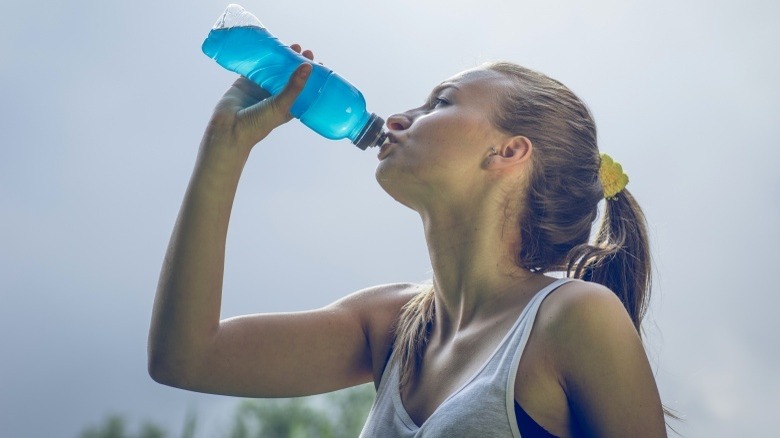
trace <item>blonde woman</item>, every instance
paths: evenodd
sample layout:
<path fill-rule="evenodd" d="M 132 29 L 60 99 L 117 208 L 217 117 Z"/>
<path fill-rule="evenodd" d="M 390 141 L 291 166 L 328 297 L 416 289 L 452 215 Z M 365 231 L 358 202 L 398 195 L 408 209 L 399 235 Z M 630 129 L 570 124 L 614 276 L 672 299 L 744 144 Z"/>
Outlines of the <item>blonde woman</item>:
<path fill-rule="evenodd" d="M 432 285 L 400 283 L 376 286 L 352 293 L 325 308 L 299 313 L 255 314 L 219 321 L 226 235 L 232 204 L 243 166 L 253 147 L 278 126 L 290 120 L 289 109 L 305 82 L 311 66 L 299 66 L 282 93 L 274 97 L 240 77 L 218 103 L 206 130 L 163 266 L 150 327 L 149 372 L 157 382 L 194 391 L 250 397 L 289 397 L 321 393 L 373 381 L 379 390 L 362 437 L 527 437 L 538 436 L 665 437 L 664 409 L 640 337 L 640 326 L 650 292 L 650 261 L 643 214 L 625 186 L 626 178 L 615 163 L 598 153 L 594 121 L 585 105 L 562 84 L 542 74 L 510 63 L 494 63 L 460 73 L 436 86 L 423 105 L 387 118 L 390 142 L 380 150 L 376 178 L 387 194 L 421 215 L 433 271 Z M 596 242 L 588 243 L 599 202 L 608 197 Z M 548 274 L 566 272 L 563 279 Z"/>

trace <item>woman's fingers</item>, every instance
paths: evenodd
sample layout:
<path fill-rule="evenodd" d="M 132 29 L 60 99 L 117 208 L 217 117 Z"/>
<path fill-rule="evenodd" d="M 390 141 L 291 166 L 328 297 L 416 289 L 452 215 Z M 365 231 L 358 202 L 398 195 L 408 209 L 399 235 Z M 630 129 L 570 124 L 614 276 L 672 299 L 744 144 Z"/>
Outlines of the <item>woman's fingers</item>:
<path fill-rule="evenodd" d="M 245 120 L 248 126 L 259 134 L 255 142 L 259 141 L 273 129 L 291 119 L 290 109 L 298 95 L 304 87 L 312 68 L 310 64 L 304 63 L 295 70 L 290 79 L 282 91 L 277 95 L 257 103 L 240 111 L 240 117 Z"/>
<path fill-rule="evenodd" d="M 314 60 L 314 55 L 312 51 L 308 49 L 302 51 L 302 47 L 299 44 L 295 43 L 291 45 L 290 44 L 290 48 L 297 53 L 298 53 L 310 60 Z"/>
<path fill-rule="evenodd" d="M 294 102 L 298 95 L 304 87 L 309 75 L 312 70 L 312 65 L 305 63 L 296 68 L 288 82 L 282 91 L 277 95 L 271 98 L 271 104 L 275 109 L 280 121 L 284 122 L 291 119 L 290 110 Z"/>
<path fill-rule="evenodd" d="M 239 77 L 225 94 L 215 110 L 218 119 L 233 120 L 238 119 L 238 137 L 251 146 L 257 143 L 276 127 L 292 119 L 290 112 L 293 103 L 303 88 L 312 70 L 312 63 L 304 62 L 296 68 L 282 91 L 277 96 L 272 96 L 263 88 L 243 76 Z M 312 50 L 303 50 L 299 44 L 294 44 L 289 47 L 295 52 L 300 54 L 308 60 L 313 62 L 314 56 Z"/>

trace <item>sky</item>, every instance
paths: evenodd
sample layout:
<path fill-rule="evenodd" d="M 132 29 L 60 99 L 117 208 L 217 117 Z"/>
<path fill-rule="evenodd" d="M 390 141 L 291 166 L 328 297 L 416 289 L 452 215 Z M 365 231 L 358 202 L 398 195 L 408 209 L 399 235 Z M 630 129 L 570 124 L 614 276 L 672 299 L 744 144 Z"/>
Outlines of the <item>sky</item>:
<path fill-rule="evenodd" d="M 754 0 L 622 1 L 394 1 L 266 2 L 247 0 L 243 2 L 282 42 L 299 43 L 364 92 L 370 111 L 385 116 L 420 105 L 433 87 L 453 74 L 487 61 L 508 60 L 541 71 L 565 83 L 589 105 L 597 121 L 600 149 L 620 161 L 632 181 L 628 185 L 647 215 L 655 267 L 655 289 L 645 327 L 645 342 L 664 403 L 685 418 L 675 428 L 688 437 L 771 436 L 780 399 L 780 347 L 777 318 L 780 295 L 775 275 L 780 219 L 780 89 L 776 81 L 780 74 L 780 3 Z M 216 436 L 227 426 L 236 398 L 192 393 L 156 384 L 146 373 L 146 340 L 159 269 L 204 128 L 215 103 L 236 77 L 200 52 L 200 44 L 228 2 L 45 0 L 34 5 L 4 0 L 0 5 L 0 222 L 0 437 L 72 437 L 114 412 L 126 416 L 132 425 L 149 419 L 179 433 L 189 408 L 201 415 L 200 436 Z M 419 217 L 386 195 L 375 181 L 376 151 L 362 152 L 346 141 L 326 141 L 295 120 L 276 130 L 252 152 L 237 194 L 228 238 L 222 315 L 312 309 L 373 284 L 429 279 L 431 270 Z"/>

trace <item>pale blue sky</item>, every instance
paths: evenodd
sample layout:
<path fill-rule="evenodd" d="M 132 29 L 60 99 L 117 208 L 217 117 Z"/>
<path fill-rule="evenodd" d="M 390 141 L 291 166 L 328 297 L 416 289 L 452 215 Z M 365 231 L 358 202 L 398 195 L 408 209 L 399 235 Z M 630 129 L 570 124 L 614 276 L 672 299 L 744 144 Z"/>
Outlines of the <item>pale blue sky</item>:
<path fill-rule="evenodd" d="M 484 61 L 506 59 L 536 69 L 564 82 L 586 101 L 597 119 L 601 149 L 619 160 L 631 178 L 630 187 L 648 216 L 657 271 L 655 295 L 646 328 L 647 344 L 664 402 L 687 418 L 679 428 L 685 436 L 771 436 L 780 395 L 777 310 L 780 290 L 773 276 L 780 235 L 780 119 L 779 5 L 770 1 L 602 1 L 598 2 L 400 1 L 260 2 L 241 2 L 284 42 L 298 42 L 364 91 L 370 110 L 384 116 L 419 105 L 433 86 L 455 73 Z M 200 431 L 205 438 L 224 425 L 237 399 L 185 392 L 156 384 L 146 374 L 146 337 L 157 276 L 167 241 L 192 167 L 200 137 L 214 104 L 235 77 L 200 52 L 200 43 L 228 2 L 107 2 L 78 0 L 70 2 L 0 2 L 0 317 L 0 436 L 72 436 L 112 412 L 126 414 L 134 425 L 147 418 L 180 430 L 187 407 L 195 407 L 207 423 Z M 346 141 L 331 143 L 294 121 L 275 132 L 253 152 L 238 192 L 229 236 L 223 315 L 314 308 L 370 284 L 428 279 L 430 267 L 419 217 L 384 194 L 375 181 L 376 151 L 361 152 Z"/>

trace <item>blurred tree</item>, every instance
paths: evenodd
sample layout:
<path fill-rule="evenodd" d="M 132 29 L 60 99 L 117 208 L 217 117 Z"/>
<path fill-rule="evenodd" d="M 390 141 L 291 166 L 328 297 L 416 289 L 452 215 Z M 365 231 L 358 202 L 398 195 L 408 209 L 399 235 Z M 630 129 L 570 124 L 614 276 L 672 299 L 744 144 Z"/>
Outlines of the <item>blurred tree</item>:
<path fill-rule="evenodd" d="M 278 399 L 246 400 L 241 403 L 236 414 L 233 428 L 228 438 L 258 438 L 262 437 L 275 438 L 297 438 L 318 437 L 329 438 L 333 437 L 332 424 L 327 415 L 314 407 L 303 398 L 295 398 L 291 399 Z"/>
<path fill-rule="evenodd" d="M 375 395 L 373 384 L 366 384 L 318 396 L 283 399 L 247 399 L 240 402 L 234 415 L 232 427 L 225 438 L 353 438 L 358 436 L 366 419 Z M 82 431 L 79 438 L 165 438 L 171 436 L 163 427 L 148 421 L 142 424 L 137 434 L 128 433 L 125 419 L 115 413 L 107 417 L 101 426 L 97 427 L 90 426 Z M 194 438 L 198 416 L 190 409 L 186 417 L 180 438 Z"/>
<path fill-rule="evenodd" d="M 362 429 L 374 400 L 376 392 L 372 383 L 370 383 L 345 390 L 334 392 L 327 395 L 329 405 L 337 408 L 338 413 L 337 420 L 334 426 L 335 433 L 334 437 L 357 437 Z"/>
<path fill-rule="evenodd" d="M 234 418 L 234 424 L 228 438 L 293 438 L 306 437 L 329 438 L 353 438 L 358 436 L 366 419 L 375 395 L 373 384 L 363 385 L 319 396 L 287 399 L 249 399 L 242 402 Z"/>
<path fill-rule="evenodd" d="M 146 421 L 141 427 L 138 437 L 141 438 L 165 438 L 167 434 L 164 429 L 157 425 L 153 423 Z"/>
<path fill-rule="evenodd" d="M 80 438 L 129 438 L 133 437 L 142 438 L 165 438 L 167 434 L 163 428 L 158 425 L 147 421 L 143 423 L 138 434 L 134 435 L 128 434 L 126 430 L 126 422 L 120 415 L 112 414 L 106 418 L 102 426 L 98 428 L 90 427 L 86 429 L 81 433 Z"/>
<path fill-rule="evenodd" d="M 126 438 L 125 427 L 125 420 L 116 414 L 112 414 L 107 417 L 100 428 L 89 427 L 82 432 L 80 436 L 82 438 Z"/>

